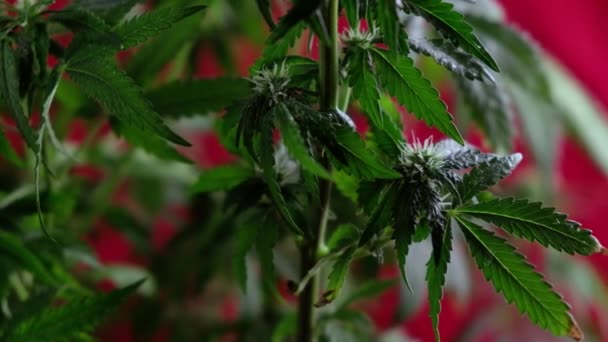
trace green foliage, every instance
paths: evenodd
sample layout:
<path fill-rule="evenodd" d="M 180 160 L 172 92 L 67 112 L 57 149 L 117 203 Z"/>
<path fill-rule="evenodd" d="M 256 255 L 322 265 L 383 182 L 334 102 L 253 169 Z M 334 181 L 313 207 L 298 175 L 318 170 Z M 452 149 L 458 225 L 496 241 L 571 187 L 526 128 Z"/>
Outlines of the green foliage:
<path fill-rule="evenodd" d="M 71 58 L 66 69 L 71 78 L 80 86 L 83 92 L 103 105 L 109 113 L 117 117 L 126 125 L 131 125 L 141 130 L 152 132 L 170 141 L 180 145 L 189 146 L 190 144 L 167 127 L 162 121 L 160 115 L 153 111 L 149 104 L 143 96 L 141 90 L 134 84 L 130 78 L 117 69 L 108 50 L 97 48 L 85 48 L 75 53 Z"/>
<path fill-rule="evenodd" d="M 99 323 L 140 286 L 143 280 L 131 285 L 104 295 L 98 295 L 89 297 L 75 298 L 57 308 L 47 308 L 22 321 L 13 323 L 3 337 L 8 341 L 32 341 L 44 339 L 50 339 L 56 341 L 70 341 L 80 336 L 85 336 L 93 330 Z"/>
<path fill-rule="evenodd" d="M 171 28 L 172 25 L 206 8 L 205 6 L 194 6 L 190 7 L 182 7 L 176 8 L 170 7 L 166 7 L 146 13 L 129 20 L 117 27 L 115 31 L 120 38 L 122 43 L 121 48 L 126 49 L 142 43 L 155 36 L 162 31 Z"/>
<path fill-rule="evenodd" d="M 441 308 L 441 301 L 443 294 L 443 287 L 445 283 L 445 279 L 452 249 L 452 231 L 449 227 L 444 233 L 438 260 L 435 260 L 435 253 L 431 258 L 427 264 L 427 271 L 426 278 L 428 285 L 428 293 L 430 309 L 430 314 L 435 334 L 436 340 L 440 340 L 440 335 L 438 325 L 439 319 L 439 315 Z"/>
<path fill-rule="evenodd" d="M 469 215 L 496 225 L 513 235 L 520 238 L 524 238 L 532 242 L 537 242 L 546 247 L 552 247 L 559 251 L 574 254 L 590 255 L 600 251 L 600 246 L 589 230 L 581 229 L 581 225 L 576 222 L 568 220 L 566 215 L 556 212 L 554 208 L 543 208 L 540 202 L 531 203 L 527 200 L 515 200 L 507 197 L 506 199 L 496 199 L 486 202 L 460 207 L 455 210 L 456 213 Z"/>
<path fill-rule="evenodd" d="M 453 10 L 453 5 L 442 0 L 406 0 L 404 3 L 404 9 L 422 17 L 429 21 L 444 37 L 470 54 L 478 58 L 495 71 L 499 71 L 498 65 L 479 40 L 473 33 L 473 27 L 466 22 L 463 15 Z"/>
<path fill-rule="evenodd" d="M 424 78 L 419 70 L 414 66 L 413 62 L 410 58 L 398 55 L 394 52 L 373 48 L 371 52 L 376 68 L 377 75 L 381 85 L 402 104 L 419 118 L 425 120 L 429 125 L 434 126 L 450 137 L 463 144 L 463 139 L 453 123 L 452 118 L 448 112 L 445 104 L 440 100 L 438 92 L 432 87 L 429 81 Z"/>
<path fill-rule="evenodd" d="M 507 302 L 515 304 L 521 312 L 527 315 L 533 322 L 559 336 L 571 336 L 575 338 L 580 337 L 581 333 L 576 323 L 569 312 L 569 307 L 544 279 L 541 275 L 535 272 L 533 267 L 525 261 L 524 257 L 517 253 L 515 249 L 503 239 L 471 222 L 457 216 L 456 218 L 464 234 L 473 257 L 488 281 L 492 282 L 497 291 L 502 293 Z"/>
<path fill-rule="evenodd" d="M 245 99 L 249 92 L 249 85 L 246 80 L 234 78 L 219 78 L 215 79 L 203 79 L 188 81 L 177 81 L 157 88 L 145 94 L 152 104 L 154 110 L 160 114 L 163 118 L 174 119 L 217 112 L 240 100 Z"/>
<path fill-rule="evenodd" d="M 63 10 L 46 10 L 51 1 L 19 1 L 17 5 L 2 4 L 0 19 L 0 106 L 7 111 L 34 158 L 17 154 L 5 134 L 14 129 L 3 121 L 0 130 L 0 156 L 11 163 L 0 182 L 0 336 L 7 341 L 90 340 L 96 326 L 141 283 L 102 295 L 88 288 L 106 276 L 120 286 L 147 275 L 151 285 L 130 314 L 139 339 L 153 339 L 150 327 L 171 325 L 172 338 L 216 340 L 227 334 L 241 340 L 300 340 L 366 341 L 383 339 L 354 303 L 372 299 L 393 286 L 396 280 L 370 281 L 380 263 L 394 260 L 407 287 L 421 285 L 411 274 L 426 274 L 432 328 L 439 342 L 439 317 L 444 289 L 450 286 L 449 264 L 459 270 L 461 245 L 467 245 L 478 267 L 499 293 L 536 324 L 554 334 L 579 339 L 583 336 L 563 299 L 506 240 L 490 228 L 569 254 L 608 254 L 592 233 L 541 202 L 494 197 L 493 188 L 512 173 L 523 156 L 510 153 L 516 130 L 512 116 L 519 115 L 527 140 L 549 187 L 560 124 L 572 129 L 601 165 L 606 164 L 602 138 L 605 125 L 582 90 L 526 36 L 504 24 L 502 17 L 485 10 L 499 6 L 492 2 L 428 0 L 333 0 L 295 1 L 275 24 L 273 1 L 207 1 L 204 7 L 185 0 L 156 1 L 153 9 L 130 16 L 137 0 L 76 0 Z M 141 267 L 101 264 L 87 246 L 106 223 L 121 233 L 148 264 Z M 174 145 L 191 145 L 164 122 L 196 139 L 197 130 L 213 130 L 235 160 L 230 164 L 201 169 Z M 443 141 L 405 139 L 402 115 L 405 110 L 447 136 Z M 238 77 L 244 36 L 261 46 L 264 20 L 271 31 L 257 59 L 248 65 L 249 77 Z M 455 122 L 436 88 L 448 70 L 461 105 Z M 198 54 L 211 48 L 227 75 L 199 80 Z M 238 318 L 230 322 L 214 321 L 218 303 L 234 293 L 240 287 Z M 462 136 L 471 124 L 482 131 L 493 152 L 486 153 L 466 144 Z M 175 234 L 158 246 L 151 225 L 160 218 L 175 226 Z M 82 142 L 65 144 L 74 119 L 86 124 L 87 136 Z M 94 180 L 73 175 L 76 165 L 92 165 L 103 175 Z M 297 307 L 280 296 L 276 285 L 285 282 L 298 300 Z M 350 116 L 356 105 L 370 127 L 363 133 Z M 102 129 L 108 121 L 94 103 L 100 104 L 114 133 L 128 141 L 127 145 Z M 351 27 L 339 36 L 337 22 L 344 13 Z M 69 31 L 74 37 L 66 48 L 55 34 Z M 195 298 L 205 300 L 204 311 L 197 306 L 181 307 Z M 428 263 L 414 256 L 421 248 L 429 251 Z M 167 205 L 183 207 L 189 215 L 176 215 Z M 14 175 L 15 168 L 33 168 L 32 172 Z M 45 236 L 47 225 L 61 244 Z M 117 58 L 118 51 L 137 47 Z M 327 306 L 315 315 L 313 306 Z M 52 67 L 46 63 L 49 57 L 58 62 Z M 194 155 L 208 149 L 197 145 Z M 465 238 L 452 231 L 459 226 Z M 138 148 L 155 157 L 133 152 Z M 257 8 L 262 16 L 250 15 Z"/>

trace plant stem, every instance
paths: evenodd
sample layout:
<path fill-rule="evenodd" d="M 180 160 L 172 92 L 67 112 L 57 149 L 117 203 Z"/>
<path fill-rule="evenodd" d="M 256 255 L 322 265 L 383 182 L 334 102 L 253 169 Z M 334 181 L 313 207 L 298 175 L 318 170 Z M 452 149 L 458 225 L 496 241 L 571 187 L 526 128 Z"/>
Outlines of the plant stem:
<path fill-rule="evenodd" d="M 338 108 L 339 94 L 339 49 L 338 32 L 339 0 L 328 0 L 323 9 L 323 16 L 328 33 L 329 44 L 321 44 L 319 60 L 320 68 L 321 89 L 320 108 L 321 112 L 328 112 Z M 301 272 L 304 276 L 316 264 L 318 256 L 325 248 L 325 238 L 330 207 L 332 183 L 326 180 L 322 180 L 319 186 L 320 192 L 320 203 L 316 218 L 316 230 L 313 234 L 313 240 L 305 243 L 301 249 Z M 315 340 L 315 319 L 314 304 L 316 300 L 319 283 L 319 278 L 316 274 L 305 288 L 299 297 L 298 316 L 298 325 L 297 342 L 311 342 Z M 326 167 L 330 166 L 326 157 L 322 157 L 321 163 Z"/>

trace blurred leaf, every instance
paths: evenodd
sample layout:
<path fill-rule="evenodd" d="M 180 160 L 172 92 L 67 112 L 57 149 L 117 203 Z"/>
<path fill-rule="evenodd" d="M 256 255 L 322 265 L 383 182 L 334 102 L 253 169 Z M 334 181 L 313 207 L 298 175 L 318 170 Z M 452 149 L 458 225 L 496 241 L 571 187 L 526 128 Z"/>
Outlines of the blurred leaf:
<path fill-rule="evenodd" d="M 574 135 L 582 144 L 604 173 L 608 175 L 608 154 L 605 147 L 608 135 L 608 124 L 605 113 L 592 98 L 591 96 L 575 78 L 553 59 L 546 57 L 543 66 L 545 68 L 548 81 L 552 86 L 551 89 L 555 101 L 559 110 L 555 112 L 563 117 L 562 119 Z"/>
<path fill-rule="evenodd" d="M 111 120 L 113 128 L 117 135 L 121 136 L 131 144 L 141 148 L 148 153 L 162 160 L 181 162 L 188 164 L 192 164 L 191 160 L 181 154 L 165 140 L 155 135 L 151 135 L 141 130 L 135 126 L 130 126 L 124 125 L 120 120 Z"/>
<path fill-rule="evenodd" d="M 328 278 L 328 284 L 325 289 L 320 300 L 314 306 L 320 307 L 333 302 L 340 293 L 347 275 L 349 267 L 355 251 L 356 251 L 356 246 L 352 246 L 345 249 L 337 258 L 333 265 Z"/>
<path fill-rule="evenodd" d="M 397 12 L 398 8 L 394 0 L 378 0 L 373 8 L 375 9 L 374 16 L 374 21 L 383 37 L 383 42 L 394 51 L 400 54 L 407 54 L 408 50 L 407 38 L 407 34 L 399 19 Z"/>
<path fill-rule="evenodd" d="M 272 32 L 269 40 L 274 43 L 283 37 L 299 23 L 310 18 L 317 9 L 322 5 L 323 1 L 321 0 L 296 0 L 293 6 L 284 17 L 282 17 L 276 27 Z"/>
<path fill-rule="evenodd" d="M 369 299 L 376 297 L 393 287 L 398 283 L 394 279 L 387 280 L 371 280 L 361 285 L 355 290 L 346 296 L 345 299 L 340 302 L 340 306 L 338 310 L 347 306 L 360 300 Z"/>
<path fill-rule="evenodd" d="M 185 117 L 190 117 L 196 115 L 203 115 L 213 112 L 217 112 L 222 110 L 237 101 L 245 99 L 249 93 L 249 82 L 244 79 L 236 78 L 219 78 L 215 79 L 202 79 L 187 81 L 179 81 L 164 85 L 146 93 L 146 97 L 152 102 L 153 108 L 165 118 L 175 119 Z"/>
<path fill-rule="evenodd" d="M 10 162 L 14 165 L 18 167 L 24 167 L 24 162 L 17 154 L 11 145 L 9 141 L 4 133 L 3 129 L 0 126 L 0 156 L 4 159 Z"/>
<path fill-rule="evenodd" d="M 194 193 L 215 191 L 228 190 L 244 182 L 255 175 L 255 172 L 251 168 L 239 165 L 227 165 L 213 168 L 202 172 L 197 181 L 190 190 Z"/>
<path fill-rule="evenodd" d="M 112 59 L 111 53 L 105 49 L 97 48 L 85 48 L 77 50 L 68 63 L 67 71 L 71 77 L 81 88 L 86 94 L 104 105 L 109 112 L 117 117 L 126 125 L 132 125 L 144 131 L 150 131 L 170 141 L 180 145 L 189 146 L 190 144 L 166 126 L 159 115 L 151 109 L 149 104 L 142 95 L 140 90 L 131 79 L 118 70 Z"/>
<path fill-rule="evenodd" d="M 40 280 L 48 285 L 54 286 L 58 286 L 59 284 L 57 280 L 47 269 L 47 267 L 34 252 L 29 250 L 18 237 L 8 232 L 0 231 L 0 251 L 7 257 L 6 261 L 12 259 L 12 262 L 16 262 L 19 266 L 24 268 L 31 272 Z"/>
<path fill-rule="evenodd" d="M 14 53 L 8 40 L 6 39 L 0 41 L 0 94 L 11 115 L 13 116 L 20 133 L 27 145 L 31 150 L 36 151 L 38 146 L 33 129 L 29 124 L 29 120 L 24 111 L 19 93 L 20 85 L 17 64 Z"/>
<path fill-rule="evenodd" d="M 174 24 L 203 10 L 207 6 L 193 6 L 189 7 L 181 7 L 177 8 L 169 7 L 164 7 L 142 14 L 131 19 L 118 26 L 115 31 L 121 39 L 122 43 L 121 49 L 127 49 L 142 43 L 155 36 L 161 31 L 169 29 Z"/>
<path fill-rule="evenodd" d="M 91 332 L 94 328 L 98 324 L 132 293 L 141 285 L 143 281 L 139 282 L 119 290 L 114 291 L 107 294 L 88 297 L 74 298 L 67 303 L 58 308 L 47 308 L 30 317 L 23 321 L 16 322 L 5 332 L 4 337 L 9 341 L 21 341 L 25 342 L 45 340 L 62 341 L 73 341 L 75 337 L 85 333 Z"/>

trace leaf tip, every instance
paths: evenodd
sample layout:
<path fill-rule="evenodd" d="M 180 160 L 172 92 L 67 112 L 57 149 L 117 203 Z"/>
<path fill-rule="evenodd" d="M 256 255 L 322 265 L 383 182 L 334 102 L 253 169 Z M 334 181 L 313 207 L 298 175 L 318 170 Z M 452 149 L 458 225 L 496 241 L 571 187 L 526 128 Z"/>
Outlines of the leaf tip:
<path fill-rule="evenodd" d="M 584 335 L 582 331 L 578 325 L 576 321 L 572 315 L 570 315 L 570 321 L 571 325 L 568 333 L 568 337 L 572 338 L 575 341 L 579 342 L 584 340 Z"/>

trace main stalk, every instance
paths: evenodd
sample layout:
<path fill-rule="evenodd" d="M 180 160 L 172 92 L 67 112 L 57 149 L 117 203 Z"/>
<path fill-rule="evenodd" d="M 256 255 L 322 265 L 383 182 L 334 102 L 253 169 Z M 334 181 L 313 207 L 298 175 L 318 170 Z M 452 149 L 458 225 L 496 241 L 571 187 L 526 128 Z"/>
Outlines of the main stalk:
<path fill-rule="evenodd" d="M 338 108 L 339 90 L 339 45 L 338 30 L 339 0 L 327 0 L 322 9 L 323 17 L 328 33 L 328 40 L 327 44 L 320 42 L 319 58 L 320 78 L 320 112 L 328 112 Z M 301 271 L 302 277 L 316 264 L 319 253 L 324 247 L 328 216 L 330 208 L 330 204 L 332 185 L 330 181 L 322 180 L 320 184 L 320 205 L 316 214 L 316 226 L 313 235 L 313 239 L 304 244 L 301 250 Z M 300 295 L 298 310 L 298 333 L 297 338 L 298 342 L 312 342 L 315 338 L 315 318 L 314 305 L 318 297 L 318 287 L 319 281 L 318 276 L 314 276 Z M 330 167 L 326 157 L 322 157 L 321 163 L 326 167 Z"/>

